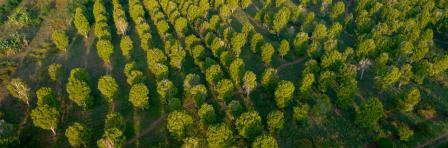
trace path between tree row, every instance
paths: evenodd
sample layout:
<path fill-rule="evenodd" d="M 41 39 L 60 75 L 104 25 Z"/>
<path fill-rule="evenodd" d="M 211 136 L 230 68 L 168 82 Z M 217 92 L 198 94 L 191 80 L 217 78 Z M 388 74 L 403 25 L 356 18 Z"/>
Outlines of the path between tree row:
<path fill-rule="evenodd" d="M 442 144 L 446 142 L 448 142 L 448 133 L 444 133 L 437 137 L 432 139 L 432 140 L 426 142 L 415 147 L 419 148 L 428 147 L 428 146 L 430 147 L 434 147 L 440 144 Z"/>

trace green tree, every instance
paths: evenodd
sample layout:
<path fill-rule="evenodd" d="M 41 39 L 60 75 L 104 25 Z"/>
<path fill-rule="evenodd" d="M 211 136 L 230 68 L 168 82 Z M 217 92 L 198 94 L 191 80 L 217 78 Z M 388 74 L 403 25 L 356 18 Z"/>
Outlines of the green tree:
<path fill-rule="evenodd" d="M 80 34 L 86 38 L 89 37 L 87 36 L 90 29 L 90 24 L 86 16 L 85 15 L 84 10 L 82 8 L 78 7 L 77 9 L 76 7 L 74 18 L 74 24 L 79 34 Z"/>
<path fill-rule="evenodd" d="M 49 65 L 48 70 L 48 74 L 51 80 L 54 81 L 59 81 L 61 80 L 63 76 L 62 65 L 57 63 L 52 63 L 54 64 Z"/>
<path fill-rule="evenodd" d="M 240 135 L 244 137 L 244 138 L 253 139 L 261 133 L 263 129 L 263 126 L 261 122 L 261 118 L 258 113 L 259 112 L 253 111 L 242 113 L 241 116 L 237 118 L 235 122 L 235 126 L 239 134 Z"/>
<path fill-rule="evenodd" d="M 124 117 L 118 112 L 109 112 L 106 117 L 105 122 L 105 128 L 107 129 L 112 128 L 116 128 L 124 131 L 126 127 L 126 121 Z"/>
<path fill-rule="evenodd" d="M 241 0 L 241 7 L 244 9 L 248 8 L 252 3 L 252 0 Z"/>
<path fill-rule="evenodd" d="M 109 104 L 112 104 L 113 102 L 114 96 L 115 98 L 118 94 L 119 87 L 117 83 L 114 78 L 110 75 L 103 75 L 98 81 L 98 89 L 103 97 L 104 97 Z"/>
<path fill-rule="evenodd" d="M 190 91 L 191 93 L 190 89 L 195 86 L 199 84 L 200 84 L 200 80 L 201 80 L 199 75 L 194 73 L 189 73 L 191 74 L 187 74 L 185 77 L 183 85 L 184 92 L 185 92 L 187 96 L 190 96 Z"/>
<path fill-rule="evenodd" d="M 123 147 L 123 145 L 126 139 L 124 134 L 120 129 L 114 128 L 108 128 L 110 129 L 106 129 L 105 132 L 100 140 L 97 141 L 97 146 L 100 148 L 118 148 Z"/>
<path fill-rule="evenodd" d="M 132 41 L 130 37 L 126 35 L 122 37 L 120 43 L 120 47 L 122 54 L 126 59 L 130 59 L 133 54 L 134 48 L 133 42 Z"/>
<path fill-rule="evenodd" d="M 403 123 L 398 123 L 397 128 L 398 135 L 400 140 L 403 141 L 407 141 L 414 135 L 414 131 L 406 125 Z"/>
<path fill-rule="evenodd" d="M 343 1 L 338 1 L 340 2 L 337 2 L 334 4 L 332 8 L 331 13 L 329 13 L 329 17 L 333 20 L 334 20 L 341 16 L 341 14 L 343 14 L 345 10 L 345 5 Z"/>
<path fill-rule="evenodd" d="M 198 107 L 204 102 L 205 102 L 205 101 L 207 97 L 207 90 L 205 86 L 201 84 L 200 84 L 198 85 L 197 85 L 191 88 L 190 91 L 191 96 L 194 100 L 195 106 Z"/>
<path fill-rule="evenodd" d="M 263 62 L 267 65 L 271 65 L 270 64 L 272 60 L 272 56 L 273 56 L 275 51 L 273 46 L 269 43 L 265 43 L 261 48 L 262 49 L 261 52 L 261 58 Z"/>
<path fill-rule="evenodd" d="M 282 109 L 283 108 L 287 107 L 291 102 L 294 95 L 295 87 L 293 83 L 289 81 L 285 80 L 281 80 L 283 81 L 280 81 L 276 89 L 274 94 L 277 107 Z"/>
<path fill-rule="evenodd" d="M 208 124 L 214 123 L 216 120 L 216 116 L 215 111 L 212 105 L 206 104 L 206 103 L 202 105 L 198 111 L 198 114 L 202 122 Z"/>
<path fill-rule="evenodd" d="M 275 32 L 276 32 L 278 36 L 279 34 L 286 26 L 290 19 L 291 12 L 290 12 L 289 8 L 285 7 L 281 9 L 275 14 L 273 22 L 273 28 Z"/>
<path fill-rule="evenodd" d="M 230 65 L 229 69 L 230 75 L 230 76 L 235 83 L 235 84 L 239 85 L 242 78 L 245 72 L 245 64 L 243 60 L 244 59 L 239 58 L 235 58 Z"/>
<path fill-rule="evenodd" d="M 129 102 L 136 108 L 141 109 L 145 109 L 149 107 L 148 89 L 147 86 L 142 83 L 138 83 L 140 84 L 136 84 L 132 85 L 132 86 L 129 93 Z"/>
<path fill-rule="evenodd" d="M 270 112 L 267 117 L 267 125 L 270 132 L 275 133 L 283 129 L 285 120 L 284 113 L 282 111 L 276 110 L 271 112 Z"/>
<path fill-rule="evenodd" d="M 239 1 L 241 0 L 227 0 L 226 2 L 230 9 L 231 9 L 231 13 L 233 13 L 236 8 L 238 8 L 239 4 Z"/>
<path fill-rule="evenodd" d="M 277 142 L 275 138 L 269 135 L 260 135 L 262 136 L 258 136 L 252 144 L 252 147 L 255 148 L 278 148 L 278 146 Z"/>
<path fill-rule="evenodd" d="M 315 77 L 313 73 L 308 73 L 306 74 L 305 74 L 300 84 L 301 84 L 300 89 L 300 93 L 303 94 L 308 94 L 308 93 L 312 86 L 315 80 Z"/>
<path fill-rule="evenodd" d="M 32 120 L 34 125 L 37 127 L 39 127 L 46 130 L 51 130 L 55 136 L 57 134 L 56 131 L 57 126 L 58 126 L 60 114 L 58 110 L 55 108 L 48 105 L 41 105 L 43 106 L 39 106 L 32 110 L 31 115 Z"/>
<path fill-rule="evenodd" d="M 264 40 L 263 36 L 259 33 L 255 33 L 252 37 L 251 39 L 250 46 L 252 53 L 256 53 L 260 51 L 262 45 L 264 45 Z"/>
<path fill-rule="evenodd" d="M 65 131 L 65 136 L 67 137 L 69 144 L 73 147 L 87 147 L 90 139 L 91 139 L 92 131 L 83 124 L 76 122 L 75 123 L 69 126 Z"/>
<path fill-rule="evenodd" d="M 357 44 L 356 54 L 357 56 L 363 58 L 361 57 L 365 57 L 369 55 L 373 52 L 375 51 L 376 47 L 375 43 L 373 39 L 368 39 L 361 42 L 362 43 Z"/>
<path fill-rule="evenodd" d="M 184 112 L 176 111 L 172 111 L 168 116 L 167 121 L 167 125 L 168 131 L 176 137 L 180 138 L 184 136 L 187 130 L 191 127 L 193 123 L 193 119 L 191 116 Z"/>
<path fill-rule="evenodd" d="M 369 98 L 361 103 L 359 110 L 356 112 L 355 123 L 357 125 L 362 128 L 377 129 L 378 129 L 378 120 L 382 118 L 384 116 L 383 105 L 379 99 L 377 98 Z"/>
<path fill-rule="evenodd" d="M 0 129 L 2 129 L 2 132 L 0 134 L 0 145 L 5 146 L 11 146 L 16 143 L 19 139 L 16 129 L 13 124 L 9 123 L 2 119 L 1 121 L 0 119 Z"/>
<path fill-rule="evenodd" d="M 65 33 L 66 32 L 60 31 L 56 31 L 52 33 L 52 40 L 53 42 L 59 50 L 66 52 L 67 49 L 69 45 L 69 39 Z"/>
<path fill-rule="evenodd" d="M 99 40 L 96 45 L 97 51 L 100 58 L 108 65 L 111 63 L 110 58 L 114 51 L 114 47 L 111 41 L 109 40 Z"/>
<path fill-rule="evenodd" d="M 421 99 L 420 92 L 417 88 L 413 87 L 409 89 L 405 91 L 404 91 L 400 98 L 398 100 L 398 109 L 404 112 L 409 112 L 413 110 L 415 105 L 417 105 L 420 101 Z"/>
<path fill-rule="evenodd" d="M 228 147 L 232 145 L 234 140 L 233 139 L 233 133 L 232 131 L 226 124 L 222 123 L 214 126 L 210 126 L 207 131 L 207 138 L 208 146 L 211 147 Z"/>
<path fill-rule="evenodd" d="M 239 57 L 241 53 L 242 48 L 246 43 L 246 35 L 243 33 L 236 33 L 231 40 L 232 49 L 232 53 L 237 57 Z"/>
<path fill-rule="evenodd" d="M 389 72 L 382 75 L 377 81 L 377 82 L 380 87 L 380 88 L 385 89 L 391 86 L 398 81 L 401 76 L 401 72 L 400 71 L 396 66 L 392 66 Z"/>
<path fill-rule="evenodd" d="M 88 75 L 87 73 L 84 69 L 78 68 L 76 68 L 71 71 L 69 79 L 68 77 L 68 82 L 66 86 L 66 90 L 69 96 L 69 99 L 74 102 L 79 106 L 84 108 L 85 109 L 93 103 L 93 98 L 90 96 L 91 90 L 88 84 L 87 79 Z"/>
<path fill-rule="evenodd" d="M 283 59 L 284 56 L 288 54 L 289 50 L 290 50 L 289 43 L 287 40 L 282 40 L 280 44 L 280 47 L 278 48 L 278 52 L 282 59 Z"/>
<path fill-rule="evenodd" d="M 53 91 L 50 87 L 41 87 L 36 91 L 37 101 L 37 105 L 40 106 L 47 104 L 48 105 L 52 107 L 56 107 L 56 109 L 59 105 L 58 101 L 56 99 L 55 93 Z"/>
<path fill-rule="evenodd" d="M 229 99 L 233 96 L 234 89 L 235 89 L 234 85 L 231 80 L 227 79 L 222 79 L 222 80 L 218 82 L 216 86 L 216 90 L 218 94 L 217 99 L 220 101 L 225 101 Z"/>
<path fill-rule="evenodd" d="M 174 28 L 177 34 L 181 36 L 184 36 L 187 32 L 188 28 L 187 24 L 188 26 L 188 20 L 183 17 L 179 17 L 178 20 L 177 18 L 174 24 Z"/>
<path fill-rule="evenodd" d="M 19 78 L 14 78 L 16 79 L 12 79 L 8 85 L 7 88 L 10 94 L 15 97 L 21 101 L 25 102 L 28 106 L 30 105 L 29 102 L 30 89 L 26 83 L 21 79 Z"/>
<path fill-rule="evenodd" d="M 171 81 L 167 79 L 165 79 L 157 83 L 157 93 L 159 94 L 162 104 L 166 104 L 167 103 L 167 99 L 172 97 L 176 95 L 178 91 L 177 89 Z"/>
<path fill-rule="evenodd" d="M 256 88 L 257 87 L 257 83 L 256 78 L 257 80 L 255 73 L 251 71 L 246 71 L 243 77 L 243 86 L 242 86 L 245 91 L 248 97 L 249 95 L 250 97 L 250 92 Z"/>
<path fill-rule="evenodd" d="M 213 65 L 206 69 L 206 79 L 209 84 L 213 85 L 215 84 L 222 79 L 223 75 L 223 73 L 220 66 L 216 64 L 214 65 Z"/>
<path fill-rule="evenodd" d="M 305 104 L 301 104 L 296 106 L 293 108 L 293 119 L 298 122 L 306 122 L 307 118 L 308 119 L 309 105 Z"/>
<path fill-rule="evenodd" d="M 268 68 L 263 72 L 262 76 L 261 81 L 262 86 L 266 88 L 272 88 L 276 87 L 279 77 L 276 69 L 272 68 Z"/>
<path fill-rule="evenodd" d="M 307 33 L 305 32 L 298 32 L 294 40 L 294 44 L 295 50 L 296 55 L 302 55 L 304 52 L 306 48 L 309 43 L 309 37 Z"/>

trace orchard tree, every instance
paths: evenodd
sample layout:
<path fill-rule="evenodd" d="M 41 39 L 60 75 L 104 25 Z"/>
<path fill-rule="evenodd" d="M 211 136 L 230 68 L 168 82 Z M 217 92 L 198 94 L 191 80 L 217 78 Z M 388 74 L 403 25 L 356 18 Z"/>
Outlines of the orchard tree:
<path fill-rule="evenodd" d="M 88 84 L 87 80 L 88 76 L 87 72 L 83 69 L 79 68 L 76 68 L 71 71 L 69 79 L 68 77 L 68 82 L 66 86 L 66 90 L 69 96 L 69 99 L 74 102 L 79 106 L 84 108 L 85 109 L 93 103 L 93 98 L 90 96 L 91 90 Z"/>
<path fill-rule="evenodd" d="M 70 146 L 75 147 L 87 147 L 90 140 L 92 136 L 92 132 L 91 129 L 90 129 L 83 124 L 76 122 L 75 123 L 69 126 L 65 131 L 65 135 L 67 138 L 70 145 Z"/>
<path fill-rule="evenodd" d="M 126 139 L 124 134 L 120 129 L 114 128 L 108 128 L 110 129 L 106 129 L 105 132 L 100 140 L 97 141 L 97 146 L 100 148 L 116 148 L 123 147 L 124 144 Z"/>
<path fill-rule="evenodd" d="M 415 108 L 413 107 L 419 103 L 421 99 L 420 92 L 417 88 L 413 87 L 404 92 L 398 100 L 398 109 L 401 111 L 406 112 L 410 112 Z"/>
<path fill-rule="evenodd" d="M 177 35 L 182 36 L 183 36 L 187 33 L 188 25 L 187 27 L 188 23 L 188 20 L 183 17 L 178 17 L 180 18 L 177 18 L 174 24 L 174 28 L 177 34 Z"/>
<path fill-rule="evenodd" d="M 254 111 L 250 111 L 242 114 L 237 118 L 235 122 L 235 126 L 239 134 L 245 138 L 249 139 L 253 139 L 261 133 L 263 129 L 263 126 L 261 121 L 261 117 L 260 117 L 258 112 Z"/>
<path fill-rule="evenodd" d="M 18 137 L 16 129 L 13 124 L 9 123 L 2 119 L 1 121 L 0 119 L 0 129 L 2 129 L 2 132 L 0 134 L 0 145 L 5 146 L 11 146 L 16 143 L 19 139 L 19 135 Z"/>
<path fill-rule="evenodd" d="M 57 63 L 52 63 L 54 64 L 49 65 L 48 70 L 48 74 L 51 80 L 54 81 L 58 82 L 62 80 L 63 74 L 62 65 Z"/>
<path fill-rule="evenodd" d="M 101 77 L 98 82 L 98 89 L 103 97 L 104 97 L 109 104 L 112 104 L 113 102 L 114 96 L 115 98 L 118 94 L 118 91 L 119 87 L 117 83 L 114 78 L 110 75 L 105 75 Z"/>
<path fill-rule="evenodd" d="M 55 108 L 45 104 L 46 105 L 39 106 L 32 110 L 31 115 L 32 120 L 34 125 L 37 127 L 39 127 L 46 130 L 51 130 L 53 133 L 53 135 L 57 135 L 56 131 L 59 121 L 60 114 L 58 110 Z"/>
<path fill-rule="evenodd" d="M 16 79 L 12 79 L 7 87 L 8 90 L 11 95 L 15 97 L 21 101 L 25 102 L 28 106 L 30 105 L 29 102 L 30 89 L 26 83 L 21 79 L 19 78 L 14 78 Z"/>
<path fill-rule="evenodd" d="M 301 104 L 296 106 L 293 108 L 293 119 L 298 122 L 306 122 L 308 118 L 308 113 L 310 108 L 309 105 L 305 104 Z"/>
<path fill-rule="evenodd" d="M 173 111 L 168 115 L 167 122 L 167 127 L 169 132 L 176 137 L 179 138 L 183 137 L 188 129 L 192 126 L 193 122 L 193 118 L 191 116 L 184 112 L 177 111 Z"/>
<path fill-rule="evenodd" d="M 203 104 L 199 110 L 198 109 L 198 114 L 202 122 L 206 124 L 211 124 L 215 122 L 216 120 L 216 116 L 215 111 L 212 105 L 206 104 L 207 103 Z"/>
<path fill-rule="evenodd" d="M 252 0 L 241 0 L 241 7 L 244 9 L 248 8 L 252 3 Z"/>
<path fill-rule="evenodd" d="M 119 0 L 114 0 L 112 1 L 113 5 L 113 17 L 115 25 L 117 28 L 118 33 L 122 35 L 125 35 L 128 29 L 129 24 L 128 23 L 126 18 L 126 14 L 124 9 L 122 5 L 121 5 Z"/>
<path fill-rule="evenodd" d="M 265 43 L 261 48 L 261 58 L 263 62 L 267 65 L 271 65 L 270 64 L 272 60 L 272 56 L 273 56 L 275 51 L 273 46 L 269 43 Z"/>
<path fill-rule="evenodd" d="M 309 37 L 307 33 L 305 32 L 298 32 L 294 40 L 294 46 L 296 55 L 302 55 L 304 52 L 306 48 L 310 41 L 309 42 Z"/>
<path fill-rule="evenodd" d="M 110 65 L 110 58 L 114 51 L 113 50 L 114 48 L 112 42 L 109 40 L 99 40 L 96 45 L 97 51 L 100 58 L 108 65 Z"/>
<path fill-rule="evenodd" d="M 261 81 L 262 86 L 266 88 L 272 88 L 276 87 L 279 77 L 276 69 L 272 68 L 268 68 L 263 72 L 262 76 Z"/>
<path fill-rule="evenodd" d="M 384 74 L 385 75 L 380 76 L 377 80 L 377 82 L 380 87 L 380 88 L 385 89 L 391 86 L 397 82 L 401 76 L 401 72 L 400 71 L 396 66 L 392 66 L 389 72 Z"/>
<path fill-rule="evenodd" d="M 327 29 L 325 25 L 326 24 L 317 24 L 313 31 L 312 36 L 311 38 L 315 41 L 320 41 L 324 39 L 327 35 Z"/>
<path fill-rule="evenodd" d="M 365 58 L 373 52 L 375 51 L 376 47 L 375 43 L 373 39 L 368 39 L 366 40 L 365 40 L 357 44 L 356 54 L 358 57 Z"/>
<path fill-rule="evenodd" d="M 216 90 L 218 94 L 217 99 L 220 101 L 225 101 L 229 99 L 233 96 L 234 89 L 235 89 L 234 85 L 231 80 L 227 79 L 222 79 L 222 80 L 218 82 L 216 86 Z"/>
<path fill-rule="evenodd" d="M 238 85 L 239 85 L 242 78 L 245 72 L 245 64 L 243 60 L 244 59 L 239 58 L 235 58 L 230 65 L 229 70 L 230 76 L 237 86 Z"/>
<path fill-rule="evenodd" d="M 194 73 L 191 73 L 186 75 L 183 83 L 183 89 L 186 95 L 189 96 L 190 96 L 190 91 L 191 93 L 190 89 L 195 86 L 200 84 L 200 80 L 201 80 L 199 75 Z"/>
<path fill-rule="evenodd" d="M 77 9 L 76 7 L 74 18 L 74 24 L 79 34 L 80 34 L 86 38 L 89 37 L 87 36 L 90 29 L 90 24 L 85 14 L 83 9 L 79 7 Z"/>
<path fill-rule="evenodd" d="M 178 91 L 177 89 L 171 81 L 167 79 L 165 79 L 157 83 L 157 93 L 159 94 L 161 101 L 162 104 L 166 104 L 167 103 L 167 99 L 172 97 L 176 95 Z"/>
<path fill-rule="evenodd" d="M 145 109 L 149 107 L 148 89 L 146 85 L 142 83 L 138 83 L 140 84 L 136 84 L 132 85 L 132 86 L 129 93 L 129 101 L 135 108 L 140 109 Z"/>
<path fill-rule="evenodd" d="M 318 84 L 318 88 L 320 91 L 325 93 L 332 86 L 336 78 L 336 74 L 332 71 L 328 70 L 321 72 L 319 77 Z"/>
<path fill-rule="evenodd" d="M 242 86 L 245 91 L 248 97 L 249 95 L 250 97 L 250 92 L 256 88 L 257 87 L 257 83 L 256 78 L 257 80 L 255 73 L 251 71 L 246 71 L 246 72 L 243 77 L 243 86 Z"/>
<path fill-rule="evenodd" d="M 122 54 L 126 59 L 130 59 L 133 54 L 134 48 L 133 42 L 132 41 L 130 37 L 126 35 L 122 37 L 120 43 L 120 47 Z"/>
<path fill-rule="evenodd" d="M 291 12 L 290 12 L 289 8 L 285 7 L 281 9 L 275 14 L 273 22 L 273 28 L 277 35 L 278 36 L 281 31 L 285 28 L 290 19 Z"/>
<path fill-rule="evenodd" d="M 201 139 L 194 137 L 188 137 L 184 139 L 183 138 L 183 143 L 181 147 L 182 148 L 190 148 L 203 147 L 205 145 L 202 139 Z"/>
<path fill-rule="evenodd" d="M 275 138 L 269 135 L 260 135 L 262 136 L 258 136 L 252 144 L 252 148 L 278 148 L 278 146 L 277 142 Z"/>
<path fill-rule="evenodd" d="M 274 93 L 275 97 L 276 104 L 278 108 L 282 109 L 288 106 L 291 102 L 294 95 L 295 87 L 293 83 L 289 81 L 285 80 L 281 80 L 283 81 L 280 81 Z"/>
<path fill-rule="evenodd" d="M 336 2 L 333 6 L 330 15 L 329 13 L 329 17 L 333 20 L 336 20 L 338 18 L 344 13 L 345 9 L 345 5 L 343 1 L 338 1 L 340 2 Z"/>
<path fill-rule="evenodd" d="M 216 124 L 218 125 L 208 127 L 207 134 L 207 142 L 209 147 L 230 147 L 233 143 L 234 139 L 233 138 L 233 133 L 232 131 L 226 124 L 222 123 L 220 124 Z"/>
<path fill-rule="evenodd" d="M 275 133 L 279 132 L 282 128 L 283 129 L 285 121 L 284 113 L 282 111 L 276 110 L 271 112 L 270 112 L 267 117 L 267 125 L 270 132 Z"/>
<path fill-rule="evenodd" d="M 263 36 L 259 33 L 255 33 L 252 37 L 250 42 L 250 46 L 252 53 L 256 53 L 260 51 L 262 45 L 264 45 L 264 40 Z"/>
<path fill-rule="evenodd" d="M 56 31 L 52 33 L 52 40 L 53 42 L 59 50 L 66 52 L 69 45 L 69 39 L 65 33 L 64 31 Z"/>
<path fill-rule="evenodd" d="M 40 106 L 47 104 L 48 105 L 51 107 L 53 107 L 58 108 L 59 106 L 58 100 L 56 100 L 56 97 L 54 91 L 49 87 L 41 87 L 36 91 L 37 101 L 37 105 Z"/>
<path fill-rule="evenodd" d="M 196 107 L 202 106 L 201 105 L 204 101 L 205 103 L 205 101 L 207 97 L 207 90 L 205 86 L 201 84 L 198 85 L 194 86 L 190 89 L 191 98 L 192 97 L 193 99 Z"/>
<path fill-rule="evenodd" d="M 246 35 L 243 33 L 236 33 L 231 40 L 232 49 L 232 53 L 237 57 L 239 57 L 241 53 L 242 48 L 246 43 Z"/>
<path fill-rule="evenodd" d="M 124 117 L 118 112 L 109 112 L 106 117 L 105 122 L 105 128 L 107 129 L 111 128 L 115 128 L 119 129 L 123 131 L 126 129 L 126 122 Z"/>
<path fill-rule="evenodd" d="M 209 84 L 214 85 L 219 81 L 222 79 L 223 75 L 223 73 L 220 66 L 218 64 L 214 64 L 216 65 L 213 65 L 206 69 L 206 79 Z"/>
<path fill-rule="evenodd" d="M 380 128 L 378 126 L 378 120 L 384 117 L 383 105 L 379 99 L 377 98 L 369 98 L 361 103 L 359 110 L 356 112 L 355 123 L 357 125 L 362 128 L 376 129 Z"/>
<path fill-rule="evenodd" d="M 283 59 L 284 56 L 288 54 L 289 50 L 290 50 L 289 43 L 287 40 L 282 40 L 280 44 L 280 47 L 278 48 L 278 52 L 282 59 Z"/>
<path fill-rule="evenodd" d="M 310 90 L 315 80 L 315 77 L 313 73 L 308 73 L 306 74 L 305 74 L 301 82 L 300 91 L 301 94 L 308 94 L 308 93 Z"/>

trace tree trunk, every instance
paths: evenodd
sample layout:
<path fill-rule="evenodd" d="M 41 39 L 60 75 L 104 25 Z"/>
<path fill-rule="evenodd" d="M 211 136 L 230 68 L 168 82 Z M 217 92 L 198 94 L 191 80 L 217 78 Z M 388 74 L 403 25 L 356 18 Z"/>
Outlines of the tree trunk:
<path fill-rule="evenodd" d="M 360 80 L 361 79 L 362 80 L 363 79 L 364 69 L 362 69 L 361 74 Z"/>
<path fill-rule="evenodd" d="M 54 128 L 51 128 L 51 130 L 54 136 L 55 135 L 56 137 L 57 134 Z"/>

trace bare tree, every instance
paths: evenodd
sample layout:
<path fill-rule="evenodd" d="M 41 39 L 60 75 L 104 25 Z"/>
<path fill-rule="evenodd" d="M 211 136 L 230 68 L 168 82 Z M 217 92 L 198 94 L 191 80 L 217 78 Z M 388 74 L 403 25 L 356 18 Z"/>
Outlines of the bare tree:
<path fill-rule="evenodd" d="M 361 74 L 360 78 L 362 81 L 365 70 L 369 68 L 372 63 L 370 59 L 363 59 L 360 61 L 359 62 L 360 67 L 359 67 L 361 70 Z"/>

